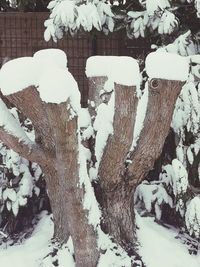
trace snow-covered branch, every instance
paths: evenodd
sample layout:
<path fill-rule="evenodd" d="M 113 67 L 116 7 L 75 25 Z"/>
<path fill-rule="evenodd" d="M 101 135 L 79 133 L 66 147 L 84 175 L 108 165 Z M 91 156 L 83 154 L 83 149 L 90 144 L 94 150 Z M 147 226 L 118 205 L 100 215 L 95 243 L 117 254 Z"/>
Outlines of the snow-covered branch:
<path fill-rule="evenodd" d="M 45 161 L 45 159 L 41 149 L 34 143 L 30 144 L 30 142 L 28 145 L 24 143 L 15 136 L 6 131 L 4 128 L 0 127 L 0 140 L 7 146 L 12 149 L 23 157 L 33 162 L 40 164 Z"/>
<path fill-rule="evenodd" d="M 144 121 L 144 125 L 139 138 L 137 146 L 130 154 L 131 163 L 127 167 L 127 174 L 130 178 L 131 183 L 136 184 L 152 169 L 155 161 L 160 154 L 170 128 L 172 118 L 175 105 L 177 98 L 181 91 L 184 81 L 188 78 L 189 66 L 187 59 L 180 56 L 167 53 L 156 52 L 148 55 L 146 62 L 146 70 L 149 77 L 150 78 L 148 87 L 149 89 L 149 95 L 145 120 Z M 182 69 L 177 75 L 175 69 Z"/>
<path fill-rule="evenodd" d="M 45 25 L 46 29 L 44 35 L 45 40 L 49 41 L 51 37 L 55 40 L 63 38 L 63 33 L 69 31 L 73 33 L 81 29 L 88 32 L 95 28 L 96 30 L 101 31 L 102 27 L 106 25 L 109 31 L 112 32 L 114 27 L 114 23 L 113 18 L 114 15 L 111 10 L 111 6 L 107 2 L 103 1 L 83 1 L 61 0 L 54 0 L 49 3 L 48 7 L 51 12 L 49 19 L 45 21 Z"/>
<path fill-rule="evenodd" d="M 2 100 L 0 98 L 0 110 L 1 114 L 0 121 L 0 140 L 6 145 L 11 148 L 16 152 L 20 154 L 27 159 L 31 161 L 37 162 L 42 160 L 42 154 L 40 155 L 41 152 L 39 148 L 34 142 L 32 142 L 21 127 L 20 124 L 14 117 L 10 112 Z"/>

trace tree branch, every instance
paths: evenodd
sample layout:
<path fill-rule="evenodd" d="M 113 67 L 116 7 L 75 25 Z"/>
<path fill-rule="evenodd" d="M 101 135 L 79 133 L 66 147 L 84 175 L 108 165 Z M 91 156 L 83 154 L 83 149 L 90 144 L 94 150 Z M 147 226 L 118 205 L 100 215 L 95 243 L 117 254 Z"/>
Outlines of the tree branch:
<path fill-rule="evenodd" d="M 31 161 L 36 162 L 39 164 L 46 164 L 46 160 L 45 155 L 40 145 L 37 144 L 31 141 L 25 132 L 21 127 L 20 124 L 16 118 L 11 114 L 9 110 L 6 106 L 7 105 L 1 100 L 6 98 L 1 93 L 0 106 L 1 115 L 0 120 L 0 140 L 6 145 L 13 150 L 18 153 L 23 157 Z M 27 105 L 24 101 L 24 105 L 26 106 Z M 30 101 L 29 100 L 28 105 L 30 105 Z M 33 109 L 29 107 L 29 110 Z"/>
<path fill-rule="evenodd" d="M 130 152 L 130 158 L 132 162 L 127 167 L 126 172 L 126 176 L 128 176 L 130 184 L 137 185 L 141 180 L 153 167 L 155 161 L 159 156 L 162 150 L 164 143 L 169 131 L 174 109 L 175 104 L 178 96 L 183 86 L 183 82 L 177 81 L 166 80 L 156 79 L 152 79 L 149 83 L 149 97 L 146 115 L 143 128 L 140 135 L 137 146 L 134 151 Z"/>
<path fill-rule="evenodd" d="M 16 137 L 9 133 L 2 127 L 0 127 L 0 140 L 7 146 L 12 149 L 23 157 L 33 162 L 35 162 L 39 164 L 43 164 L 45 161 L 44 153 L 42 151 L 36 144 L 32 143 L 26 144 L 22 141 L 21 141 Z"/>
<path fill-rule="evenodd" d="M 51 150 L 54 154 L 55 146 L 53 139 L 49 122 L 46 113 L 46 105 L 41 99 L 39 93 L 35 87 L 31 86 L 31 87 L 26 88 L 23 90 L 5 97 L 15 106 L 27 117 L 31 120 L 33 124 L 35 129 L 36 139 L 36 143 L 38 143 L 45 149 Z"/>
<path fill-rule="evenodd" d="M 114 134 L 111 136 L 109 138 L 103 154 L 99 169 L 99 173 L 101 186 L 109 190 L 113 188 L 117 184 L 121 181 L 123 175 L 121 175 L 125 165 L 124 164 L 129 150 L 131 146 L 136 115 L 136 111 L 138 100 L 136 94 L 136 88 L 132 86 L 126 86 L 115 84 L 115 112 L 113 126 L 114 130 Z"/>

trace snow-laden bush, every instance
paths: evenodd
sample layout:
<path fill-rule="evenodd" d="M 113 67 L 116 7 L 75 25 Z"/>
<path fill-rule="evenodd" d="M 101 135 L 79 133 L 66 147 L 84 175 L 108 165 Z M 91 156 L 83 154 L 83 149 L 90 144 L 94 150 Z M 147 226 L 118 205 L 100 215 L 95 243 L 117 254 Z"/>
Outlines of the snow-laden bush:
<path fill-rule="evenodd" d="M 192 56 L 187 59 L 192 62 L 190 75 L 187 82 L 183 87 L 180 95 L 177 100 L 171 125 L 175 135 L 175 142 L 176 158 L 167 164 L 163 164 L 161 172 L 159 176 L 159 181 L 145 182 L 138 186 L 135 197 L 136 203 L 139 202 L 144 204 L 143 210 L 144 209 L 149 212 L 153 212 L 158 220 L 162 217 L 162 213 L 166 211 L 162 208 L 166 207 L 162 204 L 169 204 L 170 207 L 176 211 L 178 216 L 182 217 L 182 225 L 185 225 L 190 234 L 198 238 L 200 229 L 199 224 L 199 217 L 200 211 L 198 207 L 199 198 L 193 190 L 193 187 L 200 184 L 200 169 L 199 162 L 200 140 L 200 106 L 199 73 L 199 56 Z M 179 48 L 180 46 L 178 41 L 175 41 L 171 46 Z M 158 201 L 157 196 L 158 192 L 162 194 L 159 199 L 163 201 Z M 174 52 L 179 53 L 180 49 L 175 49 Z M 170 45 L 164 48 L 169 51 Z M 172 202 L 168 202 L 170 198 Z M 195 173 L 193 170 L 196 168 Z"/>
<path fill-rule="evenodd" d="M 0 213 L 0 226 L 2 227 L 7 226 L 3 229 L 7 232 L 17 231 L 17 229 L 14 229 L 17 224 L 13 223 L 24 219 L 19 217 L 25 216 L 24 211 L 22 215 L 19 210 L 25 209 L 29 209 L 28 214 L 30 221 L 33 215 L 43 208 L 44 201 L 46 197 L 45 186 L 43 179 L 41 169 L 38 164 L 32 163 L 18 155 L 17 153 L 12 150 L 8 148 L 2 143 L 0 143 Z M 25 119 L 21 120 L 18 115 L 19 114 L 16 108 L 11 108 L 11 112 L 22 124 L 27 134 L 30 138 L 34 139 L 34 131 L 31 123 L 29 119 Z M 33 213 L 31 217 L 31 213 Z"/>
<path fill-rule="evenodd" d="M 59 40 L 63 37 L 63 33 L 69 31 L 73 33 L 81 29 L 85 31 L 90 32 L 94 28 L 99 31 L 103 29 L 112 32 L 114 27 L 114 22 L 113 17 L 114 15 L 111 10 L 111 6 L 105 1 L 83 1 L 61 0 L 54 0 L 49 3 L 48 7 L 51 12 L 49 19 L 45 21 L 45 25 L 46 29 L 44 35 L 46 41 L 49 41 L 51 37 L 56 41 L 58 37 Z"/>
<path fill-rule="evenodd" d="M 167 193 L 172 200 L 171 208 L 175 211 L 172 213 L 177 215 L 191 235 L 198 237 L 199 229 L 198 219 L 199 217 L 199 210 L 198 206 L 200 179 L 200 89 L 199 85 L 200 71 L 200 59 L 198 54 L 199 52 L 199 47 L 192 37 L 192 33 L 188 31 L 180 35 L 170 44 L 159 48 L 155 47 L 160 51 L 164 51 L 177 54 L 184 56 L 188 56 L 188 60 L 190 63 L 190 74 L 187 81 L 184 85 L 176 103 L 173 117 L 171 125 L 173 131 L 175 135 L 174 146 L 175 153 L 169 157 L 167 156 L 161 159 L 162 169 L 159 176 L 159 181 L 151 181 L 151 182 L 140 185 L 137 194 L 136 199 L 144 203 L 145 210 L 155 213 L 157 220 L 159 217 L 156 213 L 154 205 L 156 195 L 152 189 L 156 185 L 165 189 L 165 191 L 159 191 L 163 194 L 162 199 L 167 199 L 166 195 Z M 164 212 L 165 205 L 159 205 L 161 212 L 161 219 Z M 164 154 L 169 152 L 163 151 Z M 169 204 L 167 200 L 165 204 Z M 146 204 L 148 198 L 148 205 Z M 177 217 L 173 219 L 176 221 Z"/>
<path fill-rule="evenodd" d="M 49 18 L 45 22 L 46 31 L 44 35 L 46 40 L 48 40 L 52 37 L 55 41 L 63 37 L 64 32 L 68 32 L 73 33 L 79 30 L 90 31 L 94 29 L 100 31 L 102 30 L 106 33 L 126 27 L 127 33 L 130 38 L 146 37 L 148 33 L 156 32 L 161 35 L 167 35 L 172 33 L 179 28 L 179 20 L 171 7 L 171 3 L 167 0 L 157 1 L 148 0 L 144 1 L 139 1 L 140 9 L 136 11 L 133 3 L 128 4 L 128 0 L 123 3 L 122 1 L 114 1 L 94 0 L 90 1 L 80 0 L 76 1 L 70 0 L 52 0 L 47 7 L 51 11 Z"/>
<path fill-rule="evenodd" d="M 173 205 L 173 203 L 172 199 L 168 194 L 164 187 L 163 187 L 162 183 L 158 183 L 154 182 L 150 183 L 147 181 L 143 181 L 137 188 L 134 195 L 134 201 L 136 205 L 137 209 L 145 209 L 145 210 L 150 213 L 153 209 L 157 219 L 160 220 L 161 218 L 162 212 L 162 208 L 163 204 L 169 204 L 171 208 Z"/>
<path fill-rule="evenodd" d="M 138 186 L 135 193 L 134 198 L 136 204 L 139 202 L 144 204 L 144 209 L 149 212 L 154 212 L 157 219 L 160 220 L 162 215 L 162 210 L 163 204 L 168 204 L 171 208 L 175 208 L 183 217 L 185 212 L 185 208 L 184 204 L 188 187 L 188 178 L 187 171 L 179 160 L 174 159 L 171 164 L 164 166 L 161 174 L 160 175 L 160 181 L 154 181 L 150 182 L 144 181 Z"/>
<path fill-rule="evenodd" d="M 39 179 L 42 173 L 40 167 L 34 163 L 32 164 L 28 161 L 24 159 L 12 150 L 8 149 L 1 143 L 0 153 L 2 157 L 2 161 L 1 166 L 3 170 L 3 173 L 1 173 L 1 186 L 0 190 L 1 208 L 2 210 L 6 207 L 8 211 L 12 211 L 15 216 L 17 216 L 20 206 L 26 206 L 28 199 L 34 195 L 39 196 L 40 192 L 40 188 L 36 186 L 36 183 Z"/>
<path fill-rule="evenodd" d="M 190 234 L 190 235 L 194 235 L 196 238 L 200 238 L 200 197 L 198 196 L 196 196 L 190 201 L 187 207 L 187 208 L 185 216 L 186 225 L 188 230 Z"/>

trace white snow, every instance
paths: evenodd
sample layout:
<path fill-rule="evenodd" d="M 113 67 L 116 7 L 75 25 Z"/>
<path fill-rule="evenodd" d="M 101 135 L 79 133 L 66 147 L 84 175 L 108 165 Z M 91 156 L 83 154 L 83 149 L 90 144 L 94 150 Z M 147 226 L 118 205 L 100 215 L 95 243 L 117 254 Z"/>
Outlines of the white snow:
<path fill-rule="evenodd" d="M 87 108 L 81 108 L 79 111 L 78 118 L 78 122 L 79 128 L 88 128 L 91 124 L 91 118 L 89 112 Z"/>
<path fill-rule="evenodd" d="M 111 80 L 114 84 L 114 82 L 122 85 L 132 86 L 135 85 L 139 87 L 141 79 L 138 62 L 134 59 L 132 57 L 114 56 L 93 56 L 89 58 L 88 59 L 86 65 L 86 73 L 87 77 L 102 76 L 107 76 L 109 80 Z"/>
<path fill-rule="evenodd" d="M 146 58 L 146 71 L 150 79 L 151 78 L 156 78 L 172 80 L 178 80 L 183 81 L 187 80 L 189 73 L 189 63 L 188 58 L 180 56 L 175 54 L 164 52 L 151 52 Z"/>
<path fill-rule="evenodd" d="M 33 56 L 34 61 L 36 62 L 37 66 L 42 65 L 41 68 L 46 67 L 49 65 L 57 66 L 57 67 L 65 69 L 67 68 L 67 57 L 64 51 L 63 51 L 59 49 L 50 48 L 48 49 L 43 49 L 36 52 Z"/>
<path fill-rule="evenodd" d="M 173 177 L 174 181 L 173 180 L 174 184 L 173 191 L 174 189 L 174 195 L 177 196 L 177 195 L 183 193 L 181 194 L 186 193 L 188 186 L 188 175 L 187 171 L 183 165 L 178 159 L 174 159 L 172 162 L 172 164 L 174 175 Z"/>
<path fill-rule="evenodd" d="M 200 256 L 194 256 L 189 254 L 185 245 L 180 242 L 181 241 L 175 238 L 177 234 L 176 232 L 159 225 L 154 222 L 152 218 L 142 218 L 137 214 L 137 224 L 139 228 L 137 231 L 137 235 L 140 243 L 139 248 L 139 253 L 142 257 L 147 267 L 200 267 Z"/>
<path fill-rule="evenodd" d="M 195 196 L 189 203 L 187 207 L 187 208 L 185 216 L 185 220 L 188 231 L 189 229 L 190 235 L 194 234 L 196 238 L 199 238 L 200 236 L 200 198 L 199 196 Z"/>
<path fill-rule="evenodd" d="M 57 49 L 45 49 L 37 52 L 31 57 L 25 57 L 12 60 L 3 65 L 2 69 L 0 71 L 0 87 L 4 95 L 12 94 L 24 89 L 31 85 L 36 86 L 38 90 L 43 101 L 51 103 L 59 103 L 67 101 L 68 97 L 70 99 L 70 103 L 74 111 L 78 112 L 80 108 L 80 95 L 77 84 L 74 78 L 67 68 L 67 57 L 63 50 Z"/>
<path fill-rule="evenodd" d="M 155 11 L 156 13 L 156 11 L 161 9 L 162 10 L 163 10 L 168 7 L 170 7 L 170 4 L 168 0 L 146 0 L 146 7 L 148 14 L 152 16 L 152 14 L 153 16 Z"/>
<path fill-rule="evenodd" d="M 15 118 L 10 112 L 2 100 L 0 98 L 0 114 L 1 112 L 0 121 L 0 127 L 2 127 L 10 134 L 11 134 L 19 139 L 19 141 L 23 141 L 22 142 L 31 146 L 32 144 L 32 143 L 23 130 L 20 125 L 19 121 L 15 119 Z"/>
<path fill-rule="evenodd" d="M 92 180 L 97 178 L 98 169 L 100 164 L 104 149 L 106 145 L 109 135 L 113 134 L 113 128 L 114 108 L 115 102 L 114 97 L 114 93 L 113 93 L 108 103 L 109 104 L 101 103 L 97 109 L 97 114 L 94 123 L 93 127 L 96 132 L 95 151 L 95 154 L 97 162 L 96 161 L 95 167 L 90 169 L 90 179 Z"/>
<path fill-rule="evenodd" d="M 143 95 L 139 99 L 136 113 L 136 117 L 135 122 L 133 134 L 133 139 L 131 147 L 131 151 L 136 147 L 139 137 L 144 125 L 143 125 L 145 118 L 147 109 L 148 101 L 148 82 L 146 82 L 145 87 L 145 89 Z"/>
<path fill-rule="evenodd" d="M 137 234 L 139 241 L 139 253 L 142 257 L 147 267 L 200 267 L 200 255 L 193 256 L 188 253 L 186 246 L 182 244 L 180 240 L 175 238 L 177 234 L 175 230 L 164 228 L 153 221 L 153 218 L 148 218 L 140 217 L 137 213 L 136 219 L 138 227 Z M 53 235 L 53 223 L 51 217 L 44 212 L 40 216 L 40 221 L 30 238 L 20 245 L 8 246 L 5 250 L 4 246 L 0 247 L 0 266 L 7 267 L 27 267 L 27 262 L 29 267 L 37 267 L 41 266 L 46 267 L 54 267 L 51 257 L 46 257 L 52 250 L 52 245 L 50 245 L 50 240 Z M 106 252 L 103 256 L 102 254 L 98 267 L 119 267 L 123 266 L 130 267 L 130 258 L 128 258 L 120 248 L 114 249 L 112 243 L 104 233 L 100 240 L 102 248 L 110 246 L 111 249 Z M 73 251 L 71 239 L 67 242 L 68 243 L 63 245 L 54 258 L 54 260 L 58 259 L 59 267 L 73 267 L 75 266 L 72 255 Z M 115 252 L 121 253 L 121 257 L 116 256 Z"/>
<path fill-rule="evenodd" d="M 13 266 L 18 267 L 23 267 L 27 266 L 27 262 L 29 267 L 39 267 L 41 259 L 47 255 L 49 251 L 48 244 L 53 235 L 53 223 L 50 216 L 46 216 L 44 212 L 42 215 L 41 213 L 41 220 L 30 238 L 26 240 L 23 244 L 13 246 L 6 249 L 1 249 L 0 247 L 0 266 L 9 267 Z"/>
<path fill-rule="evenodd" d="M 12 94 L 18 91 L 26 88 L 29 86 L 34 85 L 36 77 L 36 70 L 34 62 L 34 59 L 31 57 L 24 57 L 15 59 L 9 61 L 3 65 L 0 71 L 0 87 L 3 94 L 7 95 Z"/>
<path fill-rule="evenodd" d="M 79 171 L 79 176 L 80 186 L 84 188 L 83 207 L 84 209 L 88 210 L 88 214 L 87 219 L 88 217 L 88 223 L 94 226 L 95 230 L 100 223 L 101 217 L 101 211 L 100 209 L 94 193 L 94 188 L 92 187 L 90 179 L 88 175 L 87 168 L 87 157 L 88 159 L 87 153 L 89 152 L 90 154 L 90 151 L 84 147 L 81 143 L 81 138 L 79 135 L 79 166 L 80 164 Z"/>
<path fill-rule="evenodd" d="M 94 189 L 91 183 L 90 179 L 88 175 L 87 160 L 88 162 L 91 158 L 91 154 L 90 150 L 82 145 L 82 140 L 85 140 L 84 130 L 82 136 L 82 128 L 85 128 L 87 131 L 87 127 L 91 129 L 91 122 L 90 115 L 87 109 L 80 109 L 79 111 L 78 122 L 79 136 L 78 134 L 79 148 L 78 160 L 79 164 L 79 186 L 84 188 L 83 204 L 83 208 L 87 210 L 88 210 L 88 216 L 87 216 L 89 224 L 94 225 L 92 226 L 96 229 L 99 224 L 100 224 L 101 216 L 101 211 L 98 203 L 95 196 Z"/>
<path fill-rule="evenodd" d="M 102 249 L 101 250 L 105 251 L 105 253 L 102 253 L 99 260 L 98 265 L 98 267 L 131 267 L 131 259 L 125 251 L 119 246 L 113 242 L 111 240 L 109 236 L 102 231 L 103 230 L 98 229 L 98 247 Z"/>
<path fill-rule="evenodd" d="M 59 104 L 59 103 L 67 101 L 68 98 L 70 98 L 70 102 L 72 106 L 75 111 L 78 111 L 80 107 L 80 95 L 77 83 L 73 77 L 71 73 L 66 70 L 57 68 L 58 69 L 52 69 L 45 72 L 39 81 L 38 91 L 39 91 L 41 99 L 46 102 L 49 103 L 55 103 Z"/>
<path fill-rule="evenodd" d="M 38 84 L 43 75 L 53 69 L 56 71 L 56 69 L 61 69 L 66 70 L 67 68 L 67 57 L 64 51 L 57 49 L 50 48 L 48 49 L 43 49 L 36 52 L 33 56 L 34 64 L 36 69 L 35 70 L 36 79 L 35 80 L 35 85 L 39 85 Z"/>
<path fill-rule="evenodd" d="M 143 210 L 146 209 L 146 211 L 151 212 L 154 208 L 156 217 L 159 221 L 161 219 L 162 211 L 162 204 L 166 203 L 170 205 L 171 208 L 173 206 L 173 202 L 171 197 L 170 197 L 165 189 L 161 183 L 157 182 L 158 183 L 154 182 L 149 183 L 149 182 L 145 180 L 139 185 L 138 185 L 134 194 L 134 202 L 138 207 L 142 205 L 142 207 L 144 206 Z"/>

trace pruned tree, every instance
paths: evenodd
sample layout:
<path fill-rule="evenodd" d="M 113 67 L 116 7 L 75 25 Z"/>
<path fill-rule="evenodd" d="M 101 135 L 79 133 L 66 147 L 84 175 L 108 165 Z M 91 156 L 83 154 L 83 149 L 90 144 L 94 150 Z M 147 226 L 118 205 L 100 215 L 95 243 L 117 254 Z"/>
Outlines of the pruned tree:
<path fill-rule="evenodd" d="M 37 87 L 33 85 L 18 89 L 12 88 L 8 89 L 1 81 L 2 97 L 7 99 L 30 119 L 34 126 L 36 138 L 35 142 L 30 141 L 8 110 L 1 99 L 0 106 L 2 117 L 0 124 L 0 140 L 19 154 L 31 161 L 38 163 L 44 172 L 55 224 L 55 237 L 64 242 L 71 236 L 74 244 L 76 265 L 84 267 L 88 266 L 95 267 L 102 253 L 106 253 L 99 242 L 99 237 L 102 231 L 110 236 L 116 244 L 122 247 L 130 256 L 134 255 L 135 236 L 134 231 L 134 215 L 133 194 L 137 185 L 148 173 L 153 167 L 154 162 L 160 154 L 166 137 L 169 131 L 176 100 L 181 90 L 184 81 L 187 77 L 188 65 L 179 55 L 172 58 L 183 65 L 182 72 L 172 77 L 165 67 L 169 62 L 164 52 L 161 56 L 156 54 L 149 57 L 148 64 L 157 64 L 156 71 L 149 72 L 150 79 L 148 83 L 148 103 L 145 120 L 136 147 L 130 152 L 136 118 L 138 99 L 137 88 L 139 73 L 139 68 L 135 60 L 128 58 L 101 58 L 103 64 L 99 64 L 98 58 L 87 62 L 87 74 L 89 78 L 89 105 L 92 118 L 91 122 L 83 123 L 82 115 L 86 113 L 80 107 L 78 89 L 76 82 L 67 70 L 53 69 L 54 73 L 59 73 L 59 76 L 51 77 L 51 70 L 41 78 Z M 101 105 L 106 109 L 110 105 L 114 106 L 113 129 L 100 156 L 97 153 L 98 130 L 95 126 L 96 120 L 103 109 Z M 97 213 L 95 220 L 91 219 L 91 207 L 84 202 L 95 202 L 94 191 L 102 212 L 101 222 Z M 91 170 L 96 171 L 92 187 L 88 176 L 92 179 Z M 93 156 L 84 158 L 84 149 L 91 152 Z M 62 86 L 52 82 L 57 78 L 61 78 Z M 51 87 L 57 85 L 57 91 L 51 91 Z M 43 85 L 45 80 L 50 80 L 47 87 Z M 157 72 L 160 68 L 165 71 L 161 74 Z M 163 68 L 159 65 L 164 60 Z M 97 211 L 98 206 L 94 206 Z"/>

